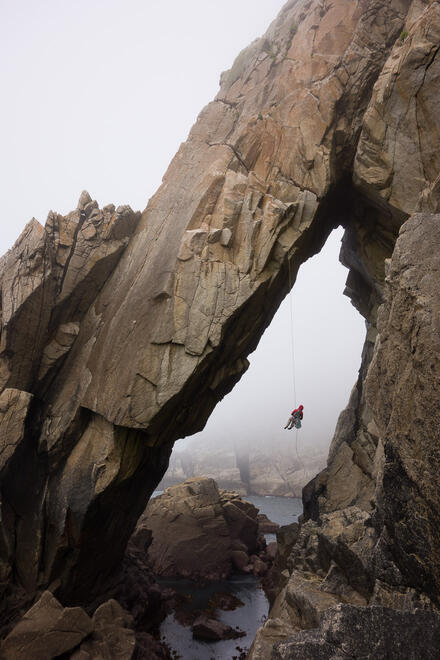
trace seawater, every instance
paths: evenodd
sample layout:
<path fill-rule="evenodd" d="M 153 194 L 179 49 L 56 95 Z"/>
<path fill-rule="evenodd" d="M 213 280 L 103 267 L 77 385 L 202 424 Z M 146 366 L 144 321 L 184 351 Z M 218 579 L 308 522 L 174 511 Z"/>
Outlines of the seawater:
<path fill-rule="evenodd" d="M 249 501 L 259 509 L 260 513 L 266 514 L 270 520 L 277 523 L 282 526 L 291 524 L 293 522 L 297 522 L 298 518 L 303 512 L 302 500 L 299 498 L 295 498 L 268 496 L 253 496 L 249 495 L 242 498 Z M 276 534 L 265 534 L 266 542 L 274 541 L 276 538 Z"/>
<path fill-rule="evenodd" d="M 253 576 L 241 575 L 233 575 L 230 580 L 202 585 L 188 580 L 160 578 L 160 584 L 174 588 L 178 593 L 191 596 L 188 608 L 204 610 L 208 605 L 208 601 L 216 593 L 231 593 L 243 602 L 243 606 L 231 611 L 217 610 L 216 618 L 234 627 L 238 627 L 246 632 L 246 636 L 237 639 L 214 642 L 204 642 L 193 639 L 191 629 L 180 624 L 172 614 L 165 619 L 160 628 L 161 637 L 178 656 L 184 660 L 229 660 L 240 655 L 238 649 L 249 649 L 257 630 L 264 622 L 268 613 L 269 605 L 259 579 Z M 250 501 L 271 520 L 281 525 L 286 525 L 296 521 L 302 512 L 302 501 L 298 498 L 285 498 L 270 496 L 243 496 L 243 499 Z M 275 535 L 266 535 L 267 542 L 277 539 Z M 162 491 L 156 491 L 152 497 L 159 495 Z"/>
<path fill-rule="evenodd" d="M 227 592 L 234 595 L 243 602 L 243 606 L 231 611 L 217 610 L 216 618 L 233 627 L 237 627 L 246 632 L 246 636 L 236 639 L 213 642 L 205 642 L 193 639 L 191 629 L 179 623 L 172 614 L 167 617 L 162 624 L 160 630 L 161 636 L 171 649 L 177 652 L 178 657 L 188 660 L 230 659 L 241 654 L 238 649 L 249 649 L 257 630 L 264 622 L 268 612 L 268 602 L 258 579 L 253 576 L 240 575 L 232 577 L 226 581 L 207 584 L 203 586 L 194 583 L 188 580 L 166 580 L 160 579 L 160 584 L 171 587 L 180 593 L 192 596 L 187 609 L 204 609 L 208 606 L 208 602 L 214 594 Z"/>

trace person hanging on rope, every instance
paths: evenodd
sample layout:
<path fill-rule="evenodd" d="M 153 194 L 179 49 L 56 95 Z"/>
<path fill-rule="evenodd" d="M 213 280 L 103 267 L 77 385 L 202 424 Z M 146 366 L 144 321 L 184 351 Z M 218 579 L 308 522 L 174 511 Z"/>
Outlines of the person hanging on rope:
<path fill-rule="evenodd" d="M 303 412 L 304 406 L 300 405 L 299 407 L 293 410 L 284 429 L 290 430 L 294 427 L 298 429 L 302 427 L 301 421 L 303 418 Z"/>

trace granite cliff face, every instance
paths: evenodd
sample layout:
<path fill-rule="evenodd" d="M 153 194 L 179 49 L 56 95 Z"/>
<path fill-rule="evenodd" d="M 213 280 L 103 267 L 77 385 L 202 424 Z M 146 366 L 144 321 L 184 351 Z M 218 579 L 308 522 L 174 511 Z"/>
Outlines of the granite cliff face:
<path fill-rule="evenodd" d="M 326 583 L 327 607 L 343 599 L 358 604 L 438 603 L 438 394 L 438 273 L 432 248 L 438 236 L 439 186 L 440 133 L 438 124 L 440 4 L 430 0 L 300 0 L 287 3 L 264 37 L 253 42 L 222 77 L 218 97 L 203 110 L 142 216 L 125 207 L 100 209 L 83 193 L 77 210 L 65 218 L 51 213 L 44 229 L 33 220 L 0 265 L 2 299 L 0 449 L 2 531 L 0 538 L 1 581 L 8 613 L 48 585 L 64 605 L 85 602 L 98 592 L 121 558 L 136 521 L 165 470 L 174 440 L 200 430 L 217 402 L 233 387 L 247 367 L 246 356 L 254 349 L 303 262 L 321 248 L 332 228 L 342 223 L 346 230 L 341 258 L 350 268 L 346 291 L 367 320 L 368 330 L 359 378 L 332 442 L 327 468 L 305 489 L 305 521 L 283 575 L 298 618 L 282 604 L 291 630 L 317 625 L 318 615 L 305 616 L 294 594 Z M 405 225 L 392 255 L 401 224 L 416 213 Z"/>

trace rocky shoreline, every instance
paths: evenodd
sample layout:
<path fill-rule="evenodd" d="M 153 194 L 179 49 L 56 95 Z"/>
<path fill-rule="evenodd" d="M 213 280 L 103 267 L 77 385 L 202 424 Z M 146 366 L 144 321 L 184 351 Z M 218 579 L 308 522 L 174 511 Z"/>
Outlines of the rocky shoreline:
<path fill-rule="evenodd" d="M 183 578 L 192 581 L 194 585 L 227 580 L 233 574 L 243 574 L 263 578 L 271 568 L 276 552 L 276 543 L 265 544 L 264 533 L 275 533 L 280 528 L 254 506 L 233 492 L 219 489 L 211 478 L 194 478 L 170 488 L 150 501 L 131 538 L 120 571 L 106 584 L 105 603 L 91 604 L 87 611 L 81 608 L 63 608 L 49 591 L 44 592 L 35 605 L 13 626 L 0 649 L 5 660 L 54 657 L 68 653 L 73 660 L 94 660 L 111 657 L 141 660 L 167 660 L 172 657 L 172 652 L 159 633 L 160 624 L 168 614 L 173 614 L 180 623 L 190 628 L 194 638 L 211 642 L 244 637 L 245 632 L 222 622 L 216 616 L 216 612 L 234 610 L 244 604 L 229 593 L 214 593 L 206 608 L 189 610 L 186 606 L 189 595 L 184 596 L 160 581 L 161 577 Z"/>

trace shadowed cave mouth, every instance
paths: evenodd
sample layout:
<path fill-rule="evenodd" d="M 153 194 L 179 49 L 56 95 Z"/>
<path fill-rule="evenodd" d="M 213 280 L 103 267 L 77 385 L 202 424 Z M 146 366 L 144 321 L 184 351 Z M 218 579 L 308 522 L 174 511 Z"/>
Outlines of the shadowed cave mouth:
<path fill-rule="evenodd" d="M 351 388 L 356 384 L 362 354 L 364 371 L 370 359 L 377 310 L 382 298 L 385 258 L 390 258 L 402 217 L 390 222 L 390 214 L 373 206 L 356 191 L 346 180 L 329 193 L 309 231 L 302 238 L 301 258 L 304 263 L 291 294 L 286 296 L 272 320 L 273 309 L 268 311 L 270 325 L 250 361 L 251 367 L 234 389 L 216 408 L 203 431 L 176 443 L 165 478 L 159 489 L 193 476 L 211 476 L 219 481 L 219 486 L 231 489 L 247 486 L 247 494 L 301 496 L 302 487 L 324 467 L 330 443 L 339 413 L 347 406 Z M 257 462 L 273 460 L 273 474 L 278 473 L 281 482 L 264 492 L 264 484 L 252 483 L 250 461 L 252 454 L 258 454 Z M 289 412 L 300 403 L 305 404 L 305 418 L 298 436 L 283 429 Z M 286 474 L 297 472 L 295 488 L 286 483 Z M 370 331 L 366 350 L 362 351 L 365 334 L 365 320 Z M 292 270 L 297 270 L 300 259 L 295 259 Z M 340 259 L 345 268 L 339 263 L 339 250 L 342 237 Z M 343 288 L 348 299 L 340 295 Z M 253 467 L 254 473 L 263 467 Z M 315 455 L 316 461 L 307 460 Z M 288 293 L 284 286 L 282 295 Z"/>

